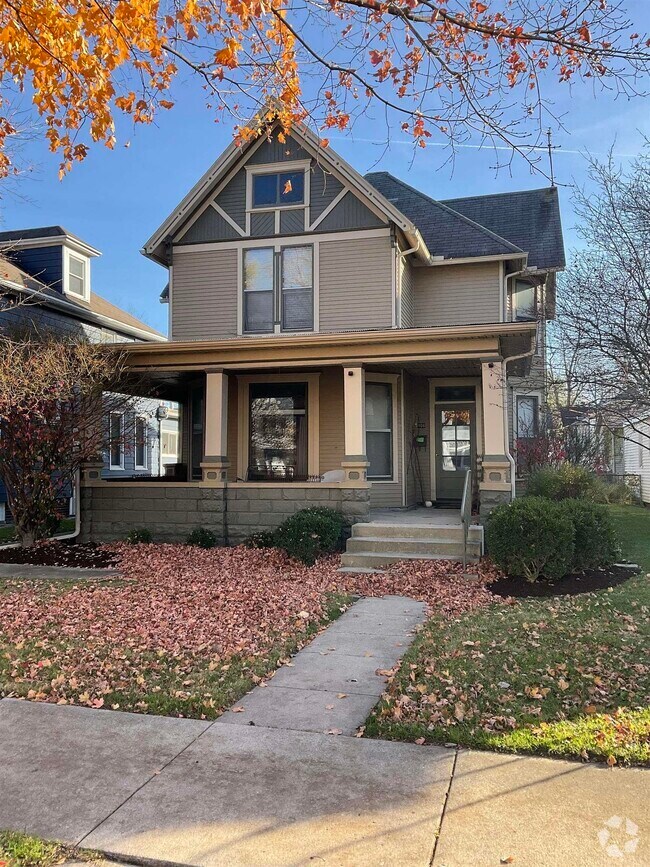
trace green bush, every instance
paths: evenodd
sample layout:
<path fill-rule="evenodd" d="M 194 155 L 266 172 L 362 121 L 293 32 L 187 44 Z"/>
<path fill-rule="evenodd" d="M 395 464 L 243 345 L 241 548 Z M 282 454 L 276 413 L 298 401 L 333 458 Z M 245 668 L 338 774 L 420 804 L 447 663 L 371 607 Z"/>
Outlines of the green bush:
<path fill-rule="evenodd" d="M 598 481 L 594 475 L 583 467 L 566 463 L 558 468 L 542 468 L 533 473 L 528 481 L 527 495 L 546 498 L 557 501 L 568 499 L 594 499 L 594 491 Z"/>
<path fill-rule="evenodd" d="M 131 544 L 148 543 L 152 543 L 152 532 L 147 528 L 134 528 L 127 534 L 126 541 Z"/>
<path fill-rule="evenodd" d="M 311 566 L 319 556 L 341 550 L 346 523 L 341 513 L 329 508 L 312 507 L 298 511 L 283 522 L 277 529 L 273 535 L 274 546 L 284 549 L 289 555 Z"/>
<path fill-rule="evenodd" d="M 623 483 L 612 483 L 596 478 L 593 491 L 593 501 L 597 503 L 623 505 L 633 505 L 639 501 L 632 489 L 627 485 Z"/>
<path fill-rule="evenodd" d="M 574 553 L 574 528 L 571 520 L 558 503 L 540 497 L 528 496 L 496 508 L 489 517 L 486 526 L 486 544 L 488 552 L 497 566 L 510 576 L 534 582 L 541 576 L 551 579 L 559 579 L 571 571 Z"/>
<path fill-rule="evenodd" d="M 559 504 L 560 508 L 572 523 L 574 545 L 573 572 L 608 565 L 615 561 L 619 554 L 619 547 L 611 517 L 605 506 L 583 500 L 572 500 L 568 499 Z"/>
<path fill-rule="evenodd" d="M 215 547 L 217 544 L 217 538 L 215 534 L 206 528 L 198 527 L 191 531 L 186 540 L 186 545 L 195 546 L 207 549 Z"/>
<path fill-rule="evenodd" d="M 275 547 L 276 543 L 275 533 L 272 531 L 264 531 L 255 533 L 246 539 L 243 543 L 246 547 L 255 549 Z"/>

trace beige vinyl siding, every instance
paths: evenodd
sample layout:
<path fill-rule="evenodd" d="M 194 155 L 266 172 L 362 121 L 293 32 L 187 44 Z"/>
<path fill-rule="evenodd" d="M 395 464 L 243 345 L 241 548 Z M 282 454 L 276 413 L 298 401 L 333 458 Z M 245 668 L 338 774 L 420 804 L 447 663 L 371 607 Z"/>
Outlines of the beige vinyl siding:
<path fill-rule="evenodd" d="M 500 264 L 496 262 L 413 268 L 414 325 L 418 327 L 425 326 L 448 326 L 499 322 L 501 318 L 501 291 Z"/>
<path fill-rule="evenodd" d="M 171 296 L 171 339 L 176 341 L 207 340 L 227 338 L 237 336 L 238 255 L 236 249 L 224 250 L 196 251 L 174 251 L 173 262 L 173 280 Z"/>
<path fill-rule="evenodd" d="M 413 270 L 409 261 L 401 257 L 398 259 L 400 271 L 401 311 L 401 318 L 400 327 L 405 328 L 414 327 L 415 321 L 413 279 Z"/>
<path fill-rule="evenodd" d="M 342 240 L 320 243 L 319 308 L 320 332 L 392 327 L 392 249 L 389 234 L 375 238 Z"/>
<path fill-rule="evenodd" d="M 320 402 L 319 413 L 319 469 L 321 474 L 328 471 L 340 469 L 344 456 L 344 415 L 343 368 L 327 368 L 322 371 L 319 383 L 319 398 Z"/>

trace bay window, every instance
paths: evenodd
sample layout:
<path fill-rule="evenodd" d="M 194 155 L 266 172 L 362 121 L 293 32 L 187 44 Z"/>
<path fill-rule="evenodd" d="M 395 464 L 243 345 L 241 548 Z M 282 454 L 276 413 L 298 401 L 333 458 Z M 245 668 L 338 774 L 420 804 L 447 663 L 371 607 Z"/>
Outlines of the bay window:
<path fill-rule="evenodd" d="M 303 245 L 282 247 L 277 250 L 273 247 L 250 248 L 243 251 L 243 333 L 269 333 L 313 330 L 314 318 L 313 283 L 313 247 Z"/>
<path fill-rule="evenodd" d="M 374 382 L 366 380 L 365 393 L 366 451 L 369 464 L 367 475 L 368 480 L 388 481 L 393 479 L 393 387 L 391 382 Z"/>

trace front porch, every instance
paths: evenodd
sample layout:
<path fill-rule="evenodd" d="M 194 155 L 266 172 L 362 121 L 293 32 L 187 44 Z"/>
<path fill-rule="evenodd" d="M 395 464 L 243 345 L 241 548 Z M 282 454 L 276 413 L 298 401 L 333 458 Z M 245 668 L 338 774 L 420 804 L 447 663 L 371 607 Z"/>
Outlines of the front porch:
<path fill-rule="evenodd" d="M 127 350 L 135 375 L 147 378 L 149 392 L 181 404 L 181 456 L 166 480 L 103 481 L 90 470 L 83 481 L 96 513 L 106 512 L 96 524 L 94 537 L 119 537 L 125 522 L 120 502 L 130 498 L 138 504 L 128 519 L 136 525 L 163 528 L 166 539 L 180 538 L 190 525 L 222 527 L 218 535 L 230 543 L 278 524 L 287 514 L 310 505 L 329 505 L 344 512 L 351 522 L 369 520 L 371 510 L 434 506 L 417 512 L 424 523 L 433 526 L 459 506 L 466 469 L 472 471 L 474 508 L 482 513 L 512 497 L 511 466 L 506 425 L 504 355 L 525 349 L 531 338 L 531 325 L 504 323 L 496 333 L 485 326 L 267 339 L 241 339 L 211 344 L 134 345 Z M 406 513 L 398 520 L 412 520 L 413 513 Z"/>

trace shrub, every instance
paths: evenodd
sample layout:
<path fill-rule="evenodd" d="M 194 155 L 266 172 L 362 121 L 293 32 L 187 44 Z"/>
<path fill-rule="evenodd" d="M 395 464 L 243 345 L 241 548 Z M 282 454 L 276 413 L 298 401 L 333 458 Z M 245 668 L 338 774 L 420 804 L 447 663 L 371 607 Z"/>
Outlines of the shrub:
<path fill-rule="evenodd" d="M 276 543 L 275 534 L 273 531 L 261 531 L 263 532 L 254 533 L 244 541 L 244 545 L 249 548 L 256 549 L 272 547 L 275 547 Z"/>
<path fill-rule="evenodd" d="M 631 505 L 639 501 L 631 487 L 623 483 L 611 483 L 596 477 L 593 492 L 593 501 L 597 503 L 624 505 Z"/>
<path fill-rule="evenodd" d="M 593 498 L 597 480 L 593 474 L 583 467 L 566 463 L 557 468 L 546 468 L 540 469 L 533 473 L 528 481 L 527 494 L 532 496 L 542 497 L 557 501 L 569 499 Z"/>
<path fill-rule="evenodd" d="M 523 578 L 533 583 L 541 576 L 551 579 L 561 578 L 571 570 L 574 553 L 574 528 L 571 520 L 558 503 L 540 497 L 528 496 L 496 508 L 489 517 L 486 527 L 486 543 L 488 552 L 496 564 L 510 576 Z"/>
<path fill-rule="evenodd" d="M 186 539 L 186 545 L 195 546 L 207 549 L 215 547 L 217 544 L 217 539 L 214 533 L 207 529 L 202 527 L 198 527 L 190 532 Z"/>
<path fill-rule="evenodd" d="M 134 528 L 127 534 L 126 541 L 131 544 L 148 543 L 152 543 L 152 532 L 147 528 Z"/>
<path fill-rule="evenodd" d="M 562 511 L 572 523 L 574 545 L 573 570 L 578 571 L 608 565 L 615 561 L 619 553 L 619 548 L 613 524 L 605 506 L 582 500 L 566 500 L 559 504 Z"/>
<path fill-rule="evenodd" d="M 341 549 L 346 522 L 341 513 L 329 508 L 312 507 L 298 511 L 283 522 L 273 534 L 273 544 L 285 550 L 289 556 L 296 558 L 309 565 L 313 564 L 318 557 Z"/>

